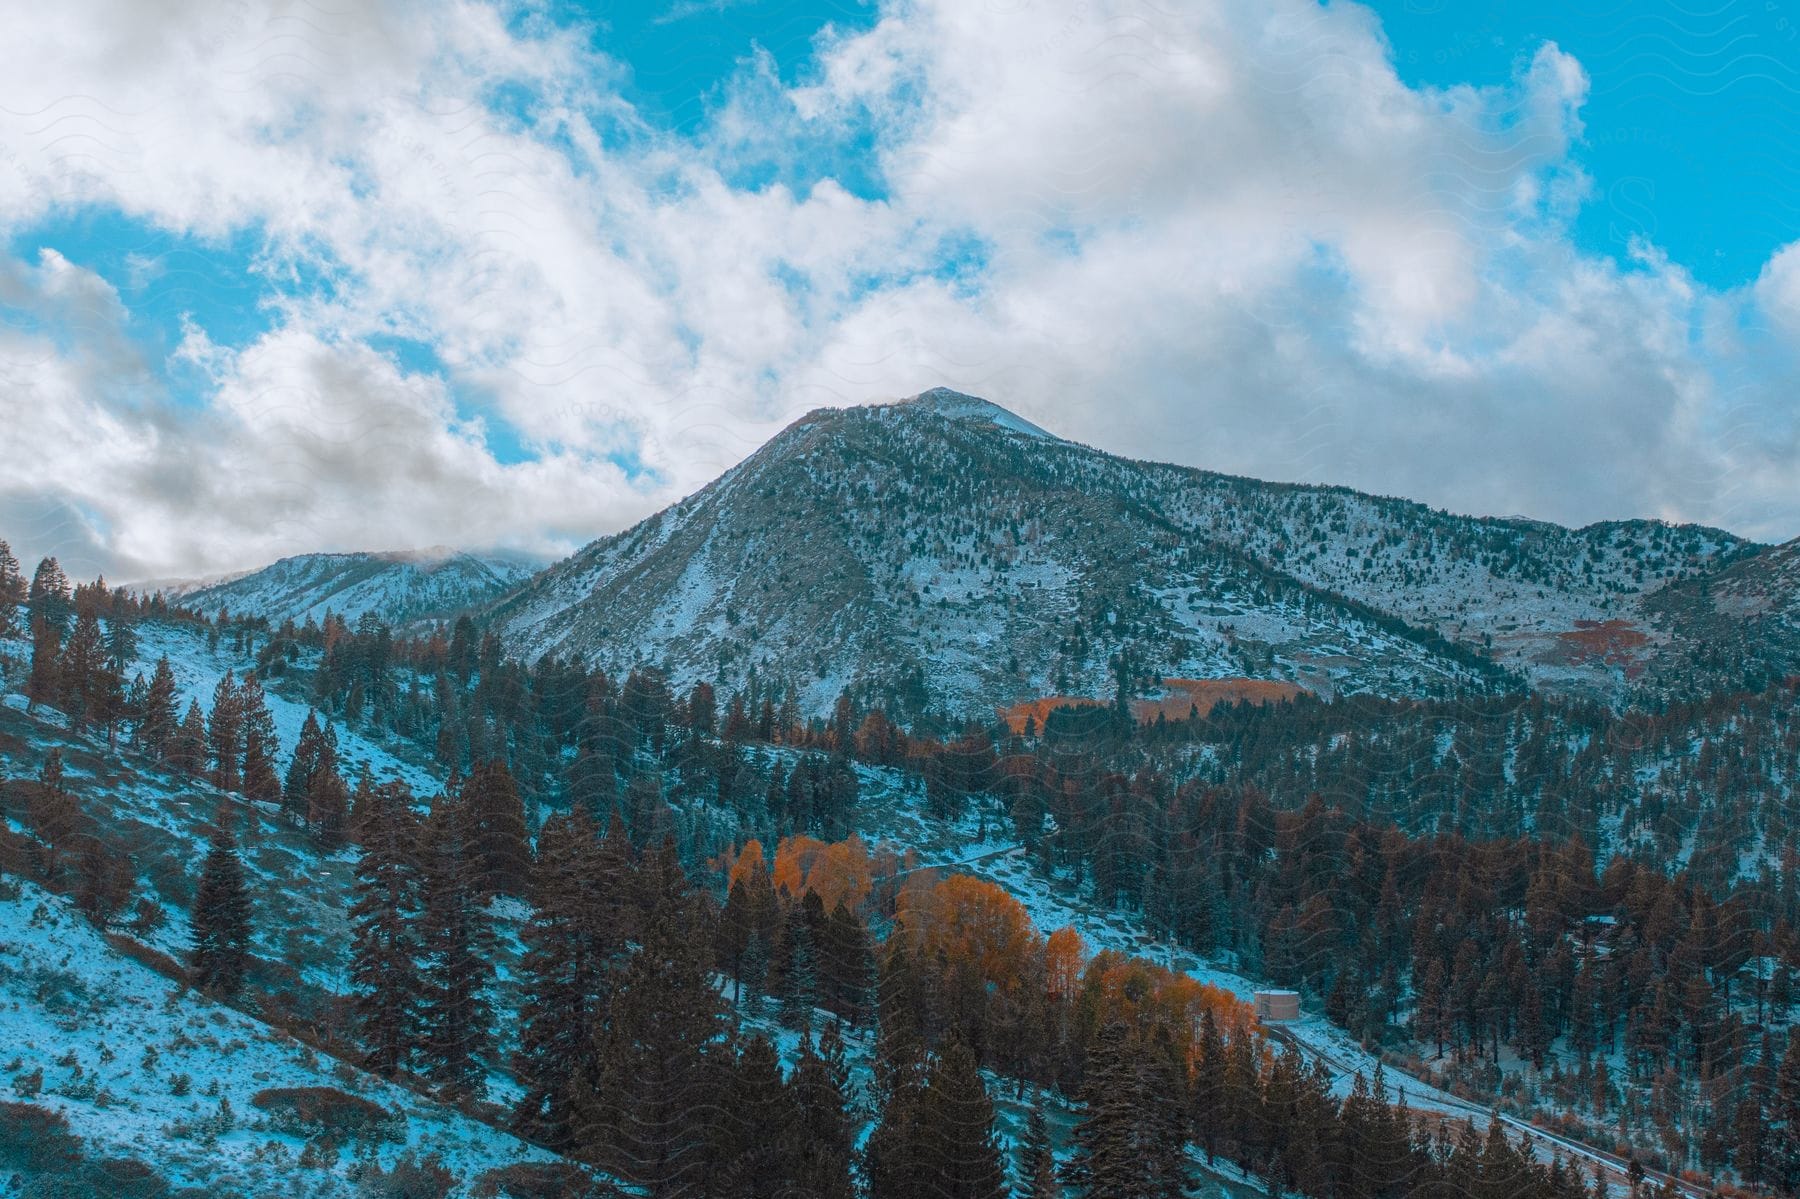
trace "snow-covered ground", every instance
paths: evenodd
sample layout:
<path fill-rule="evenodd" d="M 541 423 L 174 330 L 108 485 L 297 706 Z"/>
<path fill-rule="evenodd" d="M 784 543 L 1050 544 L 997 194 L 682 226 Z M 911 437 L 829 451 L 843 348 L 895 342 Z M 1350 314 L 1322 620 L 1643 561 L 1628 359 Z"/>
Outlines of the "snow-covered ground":
<path fill-rule="evenodd" d="M 381 553 L 311 553 L 283 559 L 263 568 L 200 587 L 178 585 L 166 589 L 185 606 L 213 615 L 222 611 L 264 616 L 275 626 L 290 618 L 300 624 L 334 613 L 353 625 L 366 613 L 394 626 L 445 617 L 489 602 L 534 573 L 544 562 L 529 556 L 505 553 L 468 553 L 441 546 L 422 550 Z"/>
<path fill-rule="evenodd" d="M 216 649 L 209 649 L 204 634 L 191 625 L 147 622 L 138 628 L 138 658 L 126 674 L 140 673 L 149 678 L 159 657 L 167 655 L 180 692 L 179 709 L 184 714 L 190 699 L 197 700 L 203 711 L 210 711 L 217 683 L 229 669 L 241 680 L 246 669 L 254 669 L 253 658 L 233 652 L 225 638 Z M 429 796 L 441 788 L 441 779 L 418 761 L 418 751 L 406 746 L 378 743 L 361 732 L 341 725 L 337 726 L 340 770 L 353 784 L 359 771 L 366 767 L 376 783 L 396 779 L 405 781 L 419 797 Z M 280 678 L 265 681 L 265 693 L 281 746 L 279 760 L 282 771 L 295 746 L 309 706 L 284 694 L 292 689 Z"/>
<path fill-rule="evenodd" d="M 550 1155 L 465 1115 L 335 1061 L 239 1011 L 212 1002 L 112 948 L 66 901 L 27 883 L 7 886 L 0 894 L 0 1083 L 13 1101 L 28 1101 L 64 1114 L 92 1157 L 134 1157 L 150 1163 L 174 1184 L 247 1194 L 351 1195 L 361 1162 L 371 1159 L 388 1167 L 407 1150 L 437 1154 L 465 1184 L 484 1170 L 516 1161 L 552 1161 Z M 335 1154 L 315 1151 L 301 1164 L 308 1138 L 274 1123 L 252 1098 L 269 1087 L 328 1087 L 368 1100 L 395 1114 L 393 1139 L 342 1145 Z"/>

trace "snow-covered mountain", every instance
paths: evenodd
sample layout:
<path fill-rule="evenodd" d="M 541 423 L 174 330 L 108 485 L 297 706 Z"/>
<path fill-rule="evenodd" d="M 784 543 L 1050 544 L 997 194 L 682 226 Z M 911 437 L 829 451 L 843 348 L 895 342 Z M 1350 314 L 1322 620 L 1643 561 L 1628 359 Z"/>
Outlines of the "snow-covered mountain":
<path fill-rule="evenodd" d="M 496 606 L 491 621 L 518 652 L 568 654 L 601 664 L 664 663 L 678 683 L 702 678 L 740 684 L 750 672 L 799 685 L 805 706 L 823 710 L 848 685 L 970 713 L 1045 694 L 1112 695 L 1119 654 L 1138 677 L 1288 679 L 1325 694 L 1367 691 L 1406 695 L 1526 685 L 1612 697 L 1651 684 L 1681 688 L 1700 624 L 1725 620 L 1742 633 L 1747 617 L 1694 602 L 1656 606 L 1657 592 L 1756 571 L 1764 549 L 1716 529 L 1631 520 L 1571 529 L 1539 521 L 1467 517 L 1341 488 L 1267 483 L 1170 465 L 1127 460 L 1062 440 L 987 401 L 940 389 L 892 405 L 811 412 L 701 492 L 549 569 Z"/>
<path fill-rule="evenodd" d="M 395 627 L 452 616 L 489 603 L 538 569 L 543 563 L 521 555 L 465 552 L 442 547 L 423 550 L 380 553 L 317 553 L 286 558 L 260 570 L 189 590 L 171 588 L 164 591 L 187 607 L 211 614 L 221 611 L 267 617 L 271 622 L 317 620 L 332 611 L 353 623 L 367 612 Z"/>

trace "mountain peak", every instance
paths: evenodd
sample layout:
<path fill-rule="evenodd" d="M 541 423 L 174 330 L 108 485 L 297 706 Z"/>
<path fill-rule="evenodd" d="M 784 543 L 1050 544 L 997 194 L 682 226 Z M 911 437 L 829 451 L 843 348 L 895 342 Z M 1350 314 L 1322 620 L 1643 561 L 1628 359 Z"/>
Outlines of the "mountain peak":
<path fill-rule="evenodd" d="M 488 626 L 520 657 L 561 656 L 624 672 L 641 663 L 664 663 L 677 690 L 705 681 L 723 691 L 777 681 L 808 714 L 826 714 L 846 688 L 893 711 L 988 717 L 995 707 L 1051 696 L 1108 696 L 1116 690 L 1111 664 L 1126 656 L 1143 676 L 1190 680 L 1252 679 L 1336 696 L 1361 692 L 1420 697 L 1540 687 L 1609 700 L 1699 676 L 1708 646 L 1746 646 L 1707 672 L 1741 684 L 1747 662 L 1800 663 L 1800 617 L 1790 642 L 1744 631 L 1795 589 L 1763 565 L 1724 582 L 1721 570 L 1745 552 L 1731 536 L 1702 529 L 1644 524 L 1581 531 L 1548 524 L 1463 517 L 1344 489 L 1268 483 L 1115 456 L 1062 440 L 983 398 L 939 387 L 881 405 L 814 409 L 712 486 L 628 530 L 596 541 L 491 608 Z M 1712 581 L 1651 604 L 1673 579 L 1698 575 Z M 1172 694 L 1173 716 L 1191 706 Z"/>
<path fill-rule="evenodd" d="M 1061 440 L 1053 434 L 1002 406 L 986 399 L 939 386 L 898 401 L 897 405 L 924 409 L 950 420 L 987 423 L 1019 433 L 1048 440 Z"/>

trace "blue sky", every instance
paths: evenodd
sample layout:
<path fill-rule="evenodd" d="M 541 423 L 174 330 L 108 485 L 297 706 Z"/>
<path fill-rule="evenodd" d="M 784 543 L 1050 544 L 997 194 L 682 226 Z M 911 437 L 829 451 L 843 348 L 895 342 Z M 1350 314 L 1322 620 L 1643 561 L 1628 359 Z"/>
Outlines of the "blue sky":
<path fill-rule="evenodd" d="M 1312 0 L 1033 0 L 829 0 L 579 5 L 558 0 L 405 0 L 297 17 L 278 4 L 72 0 L 20 19 L 0 55 L 0 404 L 27 466 L 0 482 L 0 537 L 124 576 L 247 568 L 289 552 L 452 543 L 561 553 L 700 487 L 812 406 L 882 401 L 942 384 L 985 395 L 1060 433 L 1119 452 L 1269 478 L 1347 484 L 1469 512 L 1520 513 L 1573 524 L 1635 516 L 1697 521 L 1772 540 L 1800 534 L 1800 214 L 1796 146 L 1800 45 L 1785 0 L 1735 0 L 1708 8 Z"/>
<path fill-rule="evenodd" d="M 1747 1 L 1700 6 L 1658 0 L 1581 4 L 1518 0 L 1370 0 L 1389 40 L 1400 78 L 1421 87 L 1504 86 L 1545 42 L 1554 42 L 1581 62 L 1592 78 L 1576 160 L 1592 175 L 1593 191 L 1577 222 L 1581 245 L 1595 252 L 1624 258 L 1633 239 L 1651 240 L 1704 282 L 1723 287 L 1753 280 L 1773 250 L 1800 236 L 1800 157 L 1791 152 L 1800 129 L 1800 6 Z M 763 52 L 790 84 L 817 70 L 813 43 L 822 26 L 865 30 L 878 17 L 877 5 L 856 0 L 701 0 L 676 2 L 570 5 L 553 10 L 556 19 L 589 24 L 594 44 L 630 67 L 623 91 L 645 118 L 689 136 L 702 131 L 744 59 Z M 824 168 L 862 194 L 880 195 L 881 181 L 865 138 L 826 160 Z"/>
<path fill-rule="evenodd" d="M 767 53 L 790 84 L 815 68 L 813 39 L 829 24 L 847 31 L 867 29 L 879 15 L 875 5 L 854 0 L 678 0 L 653 2 L 572 4 L 551 9 L 553 19 L 590 26 L 593 46 L 629 65 L 630 73 L 624 93 L 641 113 L 661 125 L 691 134 L 703 127 L 727 80 L 737 71 L 739 63 L 759 51 Z"/>
<path fill-rule="evenodd" d="M 1592 80 L 1575 159 L 1592 175 L 1593 191 L 1576 224 L 1582 246 L 1623 259 L 1633 239 L 1650 240 L 1709 285 L 1729 286 L 1753 280 L 1773 251 L 1800 236 L 1800 156 L 1792 152 L 1800 135 L 1800 5 L 1758 2 L 1693 5 L 1654 0 L 1576 4 L 1523 0 L 1370 0 L 1393 49 L 1393 61 L 1402 80 L 1428 87 L 1504 86 L 1544 43 L 1552 41 L 1580 61 Z M 572 5 L 554 10 L 557 19 L 590 24 L 594 45 L 630 67 L 623 92 L 647 120 L 691 136 L 703 130 L 744 59 L 765 52 L 789 84 L 817 70 L 814 41 L 821 28 L 867 29 L 879 15 L 877 5 L 853 0 L 698 0 L 677 2 Z M 823 164 L 862 195 L 880 195 L 881 182 L 867 138 Z"/>
<path fill-rule="evenodd" d="M 1662 0 L 1606 0 L 1593 4 L 1512 0 L 1374 0 L 1403 80 L 1438 87 L 1503 84 L 1519 61 L 1550 40 L 1581 62 L 1592 82 L 1581 116 L 1586 130 L 1576 157 L 1593 177 L 1594 191 L 1578 222 L 1581 243 L 1595 251 L 1623 255 L 1631 238 L 1649 239 L 1705 282 L 1722 287 L 1752 280 L 1775 249 L 1800 235 L 1800 42 L 1800 6 L 1780 1 L 1677 4 Z"/>

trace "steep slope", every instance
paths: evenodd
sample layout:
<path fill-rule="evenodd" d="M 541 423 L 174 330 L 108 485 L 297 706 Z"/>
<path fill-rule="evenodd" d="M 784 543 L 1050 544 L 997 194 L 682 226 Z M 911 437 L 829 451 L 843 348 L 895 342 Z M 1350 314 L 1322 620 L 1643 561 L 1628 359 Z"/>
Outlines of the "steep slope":
<path fill-rule="evenodd" d="M 29 883 L 0 882 L 0 998 L 6 1005 L 11 1099 L 27 1096 L 46 1133 L 63 1154 L 78 1145 L 99 1180 L 92 1191 L 75 1188 L 73 1165 L 45 1171 L 24 1194 L 169 1195 L 159 1177 L 190 1195 L 359 1195 L 371 1163 L 390 1169 L 404 1155 L 434 1155 L 461 1180 L 509 1163 L 553 1161 L 553 1156 L 447 1106 L 323 1056 L 279 1030 L 180 986 L 143 963 L 145 951 L 127 952 L 128 939 L 104 934 L 73 912 L 66 900 Z M 290 1118 L 270 1098 L 284 1094 L 332 1099 L 341 1110 L 356 1106 L 380 1115 L 380 1132 L 337 1146 L 315 1126 Z"/>
<path fill-rule="evenodd" d="M 1642 606 L 1644 626 L 1659 648 L 1644 663 L 1645 679 L 1656 691 L 1671 692 L 1681 689 L 1756 689 L 1795 672 L 1800 665 L 1800 538 L 1732 562 L 1721 570 L 1680 581 L 1647 596 Z"/>
<path fill-rule="evenodd" d="M 407 1158 L 440 1160 L 468 1195 L 482 1173 L 556 1158 L 506 1132 L 500 1109 L 445 1104 L 359 1069 L 346 1033 L 341 995 L 349 989 L 348 918 L 356 854 L 349 848 L 326 850 L 282 816 L 145 757 L 96 729 L 74 734 L 62 714 L 45 705 L 28 714 L 16 669 L 0 670 L 0 984 L 7 1110 L 0 1112 L 0 1195 L 141 1195 L 175 1195 L 348 1197 L 373 1193 L 379 1174 Z M 188 917 L 214 821 L 227 812 L 237 830 L 251 902 L 250 985 L 236 1006 L 219 1005 L 178 978 L 192 939 Z M 77 912 L 83 871 L 66 852 L 59 867 L 36 850 L 29 795 L 50 751 L 60 752 L 83 844 L 128 867 L 132 899 L 103 928 Z M 165 654 L 173 664 L 181 707 L 191 698 L 206 703 L 219 676 L 249 660 L 190 623 L 143 623 L 134 675 Z M 346 771 L 408 780 L 424 798 L 443 782 L 375 745 L 372 730 L 338 726 Z M 5 1153 L 38 1126 L 56 1151 L 41 1175 Z M 284 767 L 306 708 L 270 694 Z M 506 946 L 514 946 L 523 908 L 502 902 L 493 908 Z M 19 639 L 0 639 L 0 659 L 15 667 L 27 650 Z M 504 1103 L 514 1092 L 498 1071 L 490 1097 Z"/>
<path fill-rule="evenodd" d="M 290 618 L 299 623 L 335 612 L 352 623 L 367 613 L 395 626 L 450 616 L 486 604 L 532 573 L 541 564 L 520 556 L 469 553 L 440 547 L 425 550 L 382 553 L 318 553 L 285 558 L 263 569 L 186 593 L 175 592 L 183 605 L 210 614 L 223 611 L 264 616 L 275 624 Z"/>
<path fill-rule="evenodd" d="M 811 412 L 705 490 L 551 568 L 497 606 L 491 620 L 521 653 L 560 653 L 611 665 L 661 661 L 680 682 L 760 676 L 796 683 L 808 708 L 824 709 L 845 686 L 862 685 L 967 714 L 1047 693 L 1112 695 L 1114 659 L 1122 653 L 1139 679 L 1250 677 L 1295 681 L 1315 691 L 1426 694 L 1538 682 L 1611 696 L 1630 686 L 1640 664 L 1572 649 L 1564 637 L 1608 621 L 1639 622 L 1641 596 L 1757 550 L 1720 531 L 1640 521 L 1571 530 L 1535 521 L 1466 518 L 1339 488 L 1270 484 L 1162 464 L 1129 461 L 1063 441 L 985 401 L 940 389 L 894 405 Z"/>

